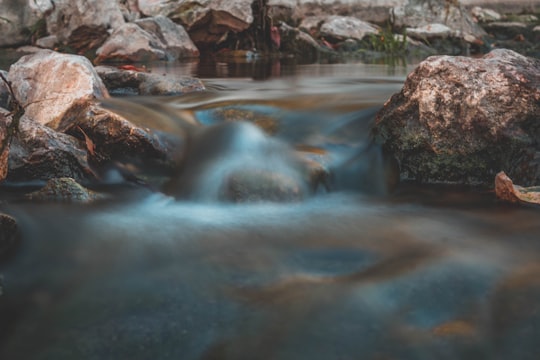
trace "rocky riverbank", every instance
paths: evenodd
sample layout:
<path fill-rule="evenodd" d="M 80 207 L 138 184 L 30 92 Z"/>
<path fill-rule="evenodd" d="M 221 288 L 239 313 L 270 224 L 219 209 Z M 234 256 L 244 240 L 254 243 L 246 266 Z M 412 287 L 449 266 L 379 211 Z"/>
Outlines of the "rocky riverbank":
<path fill-rule="evenodd" d="M 136 0 L 52 1 L 29 2 L 0 0 L 0 6 L 6 10 L 0 19 L 0 30 L 4 35 L 0 41 L 0 47 L 33 46 L 84 55 L 96 63 L 121 62 L 173 61 L 199 57 L 200 53 L 227 61 L 250 61 L 263 57 L 295 57 L 303 61 L 326 59 L 338 60 L 350 56 L 371 59 L 387 56 L 413 56 L 422 58 L 434 54 L 460 55 L 483 54 L 497 48 L 511 48 L 527 56 L 539 57 L 540 21 L 537 15 L 540 10 L 540 1 L 503 2 L 428 0 L 374 0 L 370 1 L 340 0 L 329 4 L 308 0 L 297 1 L 279 0 L 181 1 L 177 2 Z"/>

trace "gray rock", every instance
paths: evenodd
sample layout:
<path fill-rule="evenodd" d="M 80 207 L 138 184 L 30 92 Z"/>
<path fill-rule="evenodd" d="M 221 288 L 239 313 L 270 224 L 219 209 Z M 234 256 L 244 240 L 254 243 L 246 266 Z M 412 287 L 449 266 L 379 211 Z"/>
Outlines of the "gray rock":
<path fill-rule="evenodd" d="M 225 34 L 230 31 L 237 33 L 245 30 L 250 26 L 254 19 L 251 7 L 253 0 L 185 0 L 173 2 L 166 0 L 139 0 L 138 4 L 141 12 L 147 16 L 152 16 L 163 15 L 184 26 L 190 35 L 195 44 L 203 44 L 214 43 L 218 40 Z"/>
<path fill-rule="evenodd" d="M 484 8 L 477 6 L 476 6 L 471 9 L 471 13 L 474 18 L 479 22 L 484 23 L 488 22 L 499 21 L 502 19 L 502 15 L 497 12 L 494 10 L 488 8 Z"/>
<path fill-rule="evenodd" d="M 49 0 L 38 0 L 34 1 L 20 0 L 0 0 L 0 35 L 0 47 L 14 46 L 29 43 L 33 31 L 37 30 L 46 13 L 53 9 L 53 3 Z"/>
<path fill-rule="evenodd" d="M 20 120 L 19 129 L 10 146 L 8 164 L 9 168 L 7 179 L 11 181 L 21 181 L 44 180 L 61 177 L 71 177 L 79 181 L 94 179 L 95 175 L 89 165 L 87 155 L 87 151 L 80 141 L 73 137 L 56 131 L 30 119 L 25 115 Z"/>
<path fill-rule="evenodd" d="M 281 46 L 280 50 L 285 53 L 293 54 L 304 59 L 318 59 L 323 54 L 332 52 L 331 50 L 320 45 L 310 34 L 290 26 L 284 23 L 279 26 L 279 30 L 281 38 Z"/>
<path fill-rule="evenodd" d="M 108 90 L 111 94 L 128 95 L 178 95 L 190 92 L 206 90 L 201 80 L 193 77 L 180 77 L 172 75 L 165 75 L 129 70 L 124 70 L 108 66 L 97 66 L 96 70 L 104 82 Z"/>
<path fill-rule="evenodd" d="M 141 17 L 140 10 L 138 4 L 138 0 L 117 0 L 118 2 L 125 21 L 128 22 L 133 22 Z"/>
<path fill-rule="evenodd" d="M 181 58 L 190 58 L 199 56 L 199 52 L 182 26 L 176 24 L 167 18 L 160 16 L 153 18 L 148 18 L 139 20 L 134 23 L 128 23 L 123 25 L 111 34 L 105 43 L 96 51 L 97 57 L 95 61 L 97 63 L 109 61 L 119 61 L 142 62 L 157 60 L 161 60 L 172 61 Z"/>
<path fill-rule="evenodd" d="M 46 185 L 42 188 L 25 196 L 27 199 L 37 201 L 79 203 L 88 204 L 105 198 L 105 196 L 88 189 L 79 184 L 75 179 L 67 177 L 60 178 L 53 178 L 47 181 Z"/>
<path fill-rule="evenodd" d="M 58 42 L 58 39 L 56 35 L 50 35 L 37 39 L 35 45 L 41 48 L 49 49 L 53 49 L 57 46 Z"/>
<path fill-rule="evenodd" d="M 408 0 L 405 4 L 394 7 L 391 11 L 393 24 L 398 27 L 415 28 L 426 26 L 433 24 L 443 24 L 452 30 L 452 36 L 461 38 L 467 35 L 479 39 L 483 38 L 486 34 L 484 30 L 474 21 L 470 14 L 461 4 L 444 0 Z"/>
<path fill-rule="evenodd" d="M 75 103 L 81 101 L 89 101 L 109 95 L 102 81 L 95 71 L 93 66 L 87 58 L 81 56 L 61 54 L 50 50 L 42 50 L 34 54 L 24 56 L 16 63 L 11 66 L 8 76 L 17 99 L 25 108 L 25 112 L 28 118 L 41 124 L 46 124 L 54 127 L 54 123 L 60 121 L 68 109 Z"/>
<path fill-rule="evenodd" d="M 54 5 L 51 11 L 47 17 L 47 29 L 49 34 L 57 36 L 58 40 L 62 43 L 66 43 L 70 42 L 70 38 L 75 35 L 80 31 L 87 31 L 86 29 L 102 30 L 115 29 L 124 24 L 124 19 L 119 5 L 117 1 L 103 0 L 95 0 L 91 1 L 81 0 L 54 0 Z"/>
<path fill-rule="evenodd" d="M 512 51 L 502 49 L 493 51 L 479 59 L 460 57 L 440 56 L 430 57 L 419 65 L 408 77 L 401 92 L 392 96 L 377 116 L 374 134 L 388 152 L 394 155 L 400 165 L 402 179 L 431 182 L 467 184 L 480 184 L 491 187 L 496 173 L 504 170 L 515 182 L 526 186 L 540 183 L 540 159 L 538 115 L 540 111 L 540 61 L 522 56 Z"/>
<path fill-rule="evenodd" d="M 354 17 L 336 16 L 328 16 L 321 25 L 319 30 L 322 36 L 332 38 L 338 40 L 352 39 L 361 40 L 370 34 L 374 34 L 378 33 L 378 29 L 374 26 L 366 22 Z"/>
<path fill-rule="evenodd" d="M 164 46 L 168 54 L 174 59 L 199 57 L 199 51 L 193 43 L 184 28 L 180 25 L 176 24 L 164 16 L 159 15 L 152 18 L 147 18 L 136 21 L 135 23 L 148 32 L 159 38 L 165 46 Z"/>
<path fill-rule="evenodd" d="M 427 40 L 435 38 L 446 38 L 451 37 L 456 35 L 452 29 L 445 25 L 441 24 L 429 24 L 420 27 L 412 28 L 407 28 L 406 32 L 408 36 L 414 39 L 421 40 Z"/>

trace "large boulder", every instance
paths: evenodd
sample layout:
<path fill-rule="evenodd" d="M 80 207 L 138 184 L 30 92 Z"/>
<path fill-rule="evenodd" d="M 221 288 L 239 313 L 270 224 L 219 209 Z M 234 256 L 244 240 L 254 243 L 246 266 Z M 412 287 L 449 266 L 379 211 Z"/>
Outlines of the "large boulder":
<path fill-rule="evenodd" d="M 237 33 L 248 29 L 254 19 L 252 11 L 252 7 L 253 0 L 182 0 L 173 2 L 166 0 L 139 0 L 139 8 L 142 13 L 147 16 L 152 16 L 163 15 L 184 26 L 189 33 L 194 42 L 198 45 L 203 44 L 215 43 L 225 34 L 230 31 Z"/>
<path fill-rule="evenodd" d="M 127 23 L 115 30 L 103 45 L 96 51 L 97 57 L 95 61 L 97 63 L 108 61 L 119 61 L 142 62 L 158 60 L 172 61 L 181 58 L 191 58 L 199 56 L 199 52 L 182 26 L 176 24 L 166 17 L 160 15 L 153 18 L 147 18 L 138 20 L 134 23 Z"/>
<path fill-rule="evenodd" d="M 47 17 L 47 30 L 50 34 L 55 35 L 60 43 L 68 44 L 74 46 L 77 50 L 84 51 L 90 48 L 96 48 L 106 39 L 108 30 L 120 27 L 125 21 L 120 7 L 118 1 L 100 0 L 54 0 L 54 5 L 52 10 Z"/>
<path fill-rule="evenodd" d="M 0 35 L 0 47 L 19 45 L 28 43 L 34 32 L 38 31 L 46 12 L 47 13 L 53 9 L 53 3 L 49 0 L 0 0 Z"/>
<path fill-rule="evenodd" d="M 19 61 L 10 67 L 9 76 L 16 98 L 24 108 L 28 118 L 42 124 L 47 124 L 51 126 L 62 119 L 67 110 L 75 103 L 81 101 L 90 101 L 94 99 L 108 96 L 108 92 L 101 79 L 88 59 L 82 56 L 61 54 L 50 50 L 43 50 L 36 53 L 22 57 Z"/>
<path fill-rule="evenodd" d="M 540 60 L 525 57 L 509 50 L 500 49 L 493 51 L 479 59 L 464 57 L 436 56 L 426 59 L 409 75 L 400 93 L 394 95 L 384 106 L 377 116 L 374 134 L 386 151 L 394 155 L 400 166 L 402 179 L 415 180 L 426 182 L 493 185 L 493 180 L 498 171 L 504 171 L 517 182 L 525 186 L 540 183 L 540 75 Z"/>

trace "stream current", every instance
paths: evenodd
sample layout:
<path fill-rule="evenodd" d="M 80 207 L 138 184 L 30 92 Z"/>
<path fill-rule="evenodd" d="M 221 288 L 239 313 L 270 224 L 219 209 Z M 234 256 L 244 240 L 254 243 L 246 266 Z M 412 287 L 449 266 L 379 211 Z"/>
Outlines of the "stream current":
<path fill-rule="evenodd" d="M 22 229 L 22 245 L 12 259 L 0 265 L 3 292 L 0 298 L 0 359 L 9 359 L 412 359 L 538 359 L 540 353 L 540 226 L 538 209 L 510 206 L 497 202 L 493 193 L 467 188 L 402 184 L 388 189 L 388 172 L 379 150 L 370 145 L 369 132 L 375 111 L 400 88 L 409 69 L 356 65 L 315 65 L 296 68 L 295 73 L 262 81 L 249 78 L 214 78 L 204 81 L 211 91 L 174 98 L 146 99 L 138 103 L 171 119 L 173 114 L 187 114 L 209 128 L 220 121 L 215 113 L 225 108 L 273 121 L 276 128 L 271 138 L 252 128 L 226 141 L 211 137 L 209 143 L 218 147 L 215 158 L 201 157 L 207 162 L 191 183 L 199 185 L 186 196 L 173 196 L 143 188 L 120 190 L 123 184 L 107 189 L 114 199 L 90 205 L 24 202 L 13 194 L 13 188 L 3 189 L 1 210 L 14 216 Z M 233 166 L 291 166 L 278 151 L 274 162 L 257 150 L 260 143 L 270 141 L 281 149 L 308 148 L 324 154 L 328 166 L 334 173 L 330 190 L 305 191 L 302 201 L 233 204 L 209 195 L 224 175 L 223 163 Z M 138 115 L 150 128 L 152 119 L 143 112 Z"/>

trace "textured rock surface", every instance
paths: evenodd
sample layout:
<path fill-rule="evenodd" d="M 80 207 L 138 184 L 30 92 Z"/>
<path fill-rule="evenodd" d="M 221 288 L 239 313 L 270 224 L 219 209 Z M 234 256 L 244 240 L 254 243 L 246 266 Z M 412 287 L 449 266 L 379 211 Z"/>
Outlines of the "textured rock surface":
<path fill-rule="evenodd" d="M 46 13 L 52 10 L 53 6 L 52 2 L 49 0 L 0 0 L 0 35 L 0 47 L 19 45 L 26 43 L 30 40 L 32 29 L 37 30 L 40 20 L 43 19 Z"/>
<path fill-rule="evenodd" d="M 517 183 L 527 186 L 540 183 L 540 126 L 538 114 L 540 114 L 540 61 L 522 56 L 510 50 L 495 50 L 480 59 L 442 56 L 432 57 L 424 61 L 408 77 L 401 92 L 393 96 L 378 114 L 374 133 L 387 151 L 393 154 L 400 164 L 402 179 L 413 179 L 425 182 L 442 182 L 466 184 L 482 184 L 493 187 L 494 175 L 503 170 Z"/>
<path fill-rule="evenodd" d="M 52 10 L 47 17 L 47 29 L 50 34 L 56 35 L 59 41 L 63 43 L 69 42 L 70 38 L 75 35 L 80 31 L 87 31 L 83 29 L 103 30 L 116 29 L 124 23 L 124 19 L 118 1 L 102 0 L 95 0 L 91 1 L 81 0 L 54 0 L 54 5 Z"/>
<path fill-rule="evenodd" d="M 30 200 L 57 202 L 82 203 L 90 203 L 104 198 L 104 196 L 85 188 L 72 178 L 65 177 L 63 178 L 55 178 L 48 180 L 44 187 L 34 192 L 27 194 L 26 198 Z"/>
<path fill-rule="evenodd" d="M 253 0 L 184 0 L 173 2 L 165 0 L 159 0 L 155 1 L 147 0 L 139 0 L 139 7 L 142 13 L 148 16 L 152 16 L 163 15 L 184 26 L 189 33 L 196 44 L 202 44 L 213 43 L 220 39 L 227 31 L 238 32 L 245 30 L 250 26 L 254 19 L 251 7 Z"/>
<path fill-rule="evenodd" d="M 11 66 L 9 73 L 9 79 L 12 83 L 16 98 L 25 108 L 25 112 L 28 118 L 43 124 L 53 124 L 61 120 L 66 111 L 76 102 L 85 100 L 89 101 L 93 99 L 108 96 L 107 90 L 88 59 L 82 56 L 61 54 L 48 50 L 43 50 L 33 54 L 22 57 L 19 61 Z"/>
<path fill-rule="evenodd" d="M 112 61 L 121 61 L 142 62 L 156 60 L 165 60 L 169 61 L 176 60 L 180 58 L 190 58 L 199 56 L 199 52 L 182 26 L 176 24 L 166 17 L 160 15 L 153 18 L 147 18 L 138 20 L 134 23 L 129 23 L 125 24 L 112 33 L 105 43 L 96 51 L 97 57 L 95 62 Z"/>
<path fill-rule="evenodd" d="M 179 95 L 185 93 L 204 90 L 205 86 L 200 79 L 191 77 L 180 77 L 172 75 L 166 75 L 129 70 L 124 70 L 108 66 L 97 66 L 96 70 L 104 82 L 108 90 L 111 94 L 132 95 Z"/>
<path fill-rule="evenodd" d="M 59 177 L 72 177 L 78 181 L 94 179 L 94 174 L 88 163 L 87 152 L 81 142 L 72 136 L 57 132 L 28 118 L 24 115 L 20 121 L 18 134 L 13 139 L 10 147 L 8 180 L 15 181 L 46 180 Z"/>
<path fill-rule="evenodd" d="M 357 40 L 362 40 L 366 35 L 378 33 L 378 30 L 374 26 L 366 22 L 353 17 L 337 16 L 329 16 L 324 20 L 319 29 L 321 35 L 338 40 L 344 40 L 350 38 Z"/>

